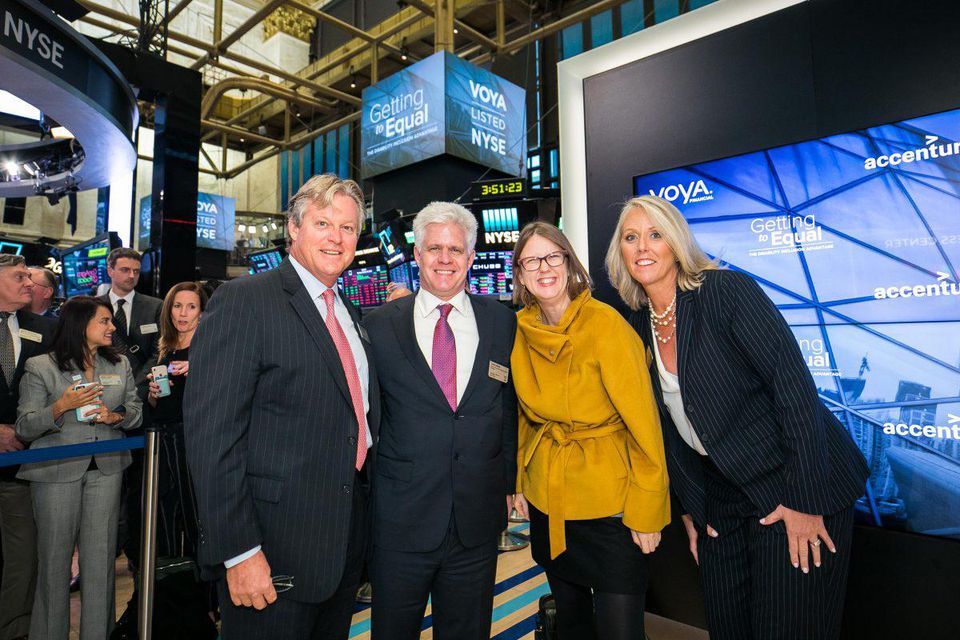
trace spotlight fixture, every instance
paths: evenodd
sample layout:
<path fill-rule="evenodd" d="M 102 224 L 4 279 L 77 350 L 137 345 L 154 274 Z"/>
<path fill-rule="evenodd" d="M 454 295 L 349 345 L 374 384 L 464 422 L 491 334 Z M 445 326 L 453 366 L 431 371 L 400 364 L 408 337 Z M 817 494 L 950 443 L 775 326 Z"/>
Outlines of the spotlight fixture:
<path fill-rule="evenodd" d="M 273 230 L 277 230 L 278 228 L 276 223 L 275 222 L 271 222 L 271 226 Z"/>
<path fill-rule="evenodd" d="M 265 233 L 269 232 L 267 231 L 269 230 L 267 225 L 265 224 L 263 225 L 262 226 L 262 231 Z"/>
<path fill-rule="evenodd" d="M 455 35 L 459 34 L 459 32 L 458 28 L 454 27 L 453 32 L 454 36 Z"/>
<path fill-rule="evenodd" d="M 237 230 L 242 233 L 246 231 L 246 227 L 244 224 L 240 224 L 237 226 Z"/>
<path fill-rule="evenodd" d="M 241 137 L 240 139 L 240 143 L 244 143 L 245 142 L 245 138 Z"/>
<path fill-rule="evenodd" d="M 402 48 L 401 51 L 401 60 L 403 61 L 407 61 L 408 57 L 407 53 L 406 48 Z"/>
<path fill-rule="evenodd" d="M 8 179 L 12 181 L 19 180 L 20 168 L 19 163 L 14 160 L 8 160 L 3 163 L 4 170 L 8 175 Z"/>

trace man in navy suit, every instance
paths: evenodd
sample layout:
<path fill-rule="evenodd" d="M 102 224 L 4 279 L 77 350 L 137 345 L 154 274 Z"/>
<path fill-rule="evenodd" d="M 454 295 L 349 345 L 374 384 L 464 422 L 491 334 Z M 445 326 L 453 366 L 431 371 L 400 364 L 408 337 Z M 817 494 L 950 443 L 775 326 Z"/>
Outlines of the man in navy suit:
<path fill-rule="evenodd" d="M 34 286 L 23 257 L 5 254 L 0 257 L 0 375 L 0 453 L 18 451 L 24 448 L 14 429 L 19 398 L 19 386 L 26 360 L 49 350 L 57 321 L 31 313 L 28 308 Z M 0 638 L 19 638 L 28 635 L 37 573 L 37 535 L 29 483 L 15 477 L 20 466 L 0 467 L 0 537 L 5 554 L 0 581 Z"/>
<path fill-rule="evenodd" d="M 312 177 L 291 199 L 288 214 L 289 256 L 276 270 L 231 281 L 218 288 L 200 322 L 190 353 L 191 366 L 184 407 L 187 455 L 198 498 L 200 559 L 207 575 L 219 579 L 223 640 L 346 640 L 365 556 L 368 528 L 367 501 L 369 469 L 377 434 L 379 393 L 368 344 L 355 311 L 336 288 L 339 275 L 352 262 L 363 219 L 363 196 L 357 183 L 330 175 Z"/>
<path fill-rule="evenodd" d="M 517 403 L 508 368 L 516 329 L 515 315 L 497 301 L 467 294 L 464 287 L 473 258 L 478 224 L 470 212 L 453 203 L 432 202 L 414 220 L 415 258 L 420 268 L 421 290 L 414 296 L 406 296 L 370 313 L 364 324 L 371 337 L 383 398 L 383 411 L 374 485 L 374 547 L 371 571 L 373 589 L 372 636 L 378 640 L 412 640 L 418 637 L 428 597 L 432 597 L 433 636 L 441 640 L 480 640 L 489 638 L 499 533 L 505 528 L 507 511 L 515 486 L 517 442 Z"/>

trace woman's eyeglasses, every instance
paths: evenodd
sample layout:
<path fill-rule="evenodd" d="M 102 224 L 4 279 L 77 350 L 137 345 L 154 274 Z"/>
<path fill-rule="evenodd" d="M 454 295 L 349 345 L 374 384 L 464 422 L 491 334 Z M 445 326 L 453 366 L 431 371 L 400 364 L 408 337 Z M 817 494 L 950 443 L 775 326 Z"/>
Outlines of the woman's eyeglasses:
<path fill-rule="evenodd" d="M 540 257 L 530 257 L 519 260 L 518 263 L 522 269 L 529 272 L 533 272 L 539 270 L 543 262 L 552 267 L 558 267 L 562 265 L 566 259 L 566 252 L 556 252 Z"/>

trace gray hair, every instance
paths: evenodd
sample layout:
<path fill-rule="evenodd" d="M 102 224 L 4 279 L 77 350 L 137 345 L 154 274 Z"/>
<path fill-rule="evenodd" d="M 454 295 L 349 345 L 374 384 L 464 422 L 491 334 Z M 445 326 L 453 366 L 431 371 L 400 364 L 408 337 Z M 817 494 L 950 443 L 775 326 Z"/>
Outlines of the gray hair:
<path fill-rule="evenodd" d="M 337 194 L 345 195 L 354 201 L 358 209 L 357 231 L 358 235 L 363 228 L 365 217 L 365 206 L 363 193 L 359 185 L 353 180 L 344 180 L 333 174 L 320 174 L 309 178 L 289 200 L 287 215 L 289 221 L 297 227 L 301 226 L 306 208 L 311 204 L 321 208 L 329 207 Z"/>
<path fill-rule="evenodd" d="M 25 266 L 25 259 L 23 256 L 12 254 L 0 254 L 0 268 L 6 267 Z"/>
<path fill-rule="evenodd" d="M 461 205 L 451 202 L 436 201 L 430 203 L 417 214 L 413 222 L 413 228 L 415 239 L 415 246 L 422 251 L 426 227 L 431 224 L 453 223 L 460 227 L 465 233 L 468 253 L 474 251 L 477 237 L 478 225 L 476 218 L 471 212 Z"/>
<path fill-rule="evenodd" d="M 44 267 L 35 266 L 37 267 L 28 267 L 32 270 L 37 270 L 45 282 L 43 286 L 56 290 L 58 283 L 57 277 L 51 270 Z"/>

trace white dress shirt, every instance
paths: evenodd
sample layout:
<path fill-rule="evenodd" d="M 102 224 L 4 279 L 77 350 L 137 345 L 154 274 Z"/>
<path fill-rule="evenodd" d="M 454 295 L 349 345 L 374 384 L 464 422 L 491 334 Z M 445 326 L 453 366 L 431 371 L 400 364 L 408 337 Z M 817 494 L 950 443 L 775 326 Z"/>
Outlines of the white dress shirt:
<path fill-rule="evenodd" d="M 15 366 L 19 361 L 22 343 L 19 333 L 19 324 L 16 310 L 8 317 L 7 322 L 12 340 L 14 355 L 14 360 Z"/>
<path fill-rule="evenodd" d="M 456 369 L 457 399 L 459 403 L 469 381 L 473 368 L 477 349 L 479 345 L 479 335 L 476 320 L 469 297 L 464 290 L 446 302 L 421 287 L 417 295 L 414 306 L 414 327 L 418 345 L 428 365 L 432 367 L 432 353 L 434 332 L 441 315 L 437 306 L 448 303 L 453 306 L 448 316 L 448 322 L 455 337 L 457 361 Z"/>
<path fill-rule="evenodd" d="M 355 324 L 340 295 L 335 295 L 334 312 L 337 319 L 348 340 L 358 372 L 361 388 L 363 406 L 365 414 L 369 414 L 369 366 L 359 333 Z M 324 321 L 326 321 L 327 311 L 326 303 L 322 297 L 324 291 L 331 288 L 321 282 L 290 255 L 289 259 Z M 230 568 L 248 559 L 261 550 L 261 545 L 224 562 L 225 568 Z M 372 446 L 373 438 L 369 423 L 365 421 L 366 433 L 366 440 L 368 451 Z"/>
<path fill-rule="evenodd" d="M 653 350 L 655 354 L 663 399 L 668 411 L 677 430 L 684 442 L 702 456 L 708 455 L 686 415 L 680 388 L 678 376 L 668 371 L 661 360 L 659 348 L 655 340 L 655 346 Z"/>
<path fill-rule="evenodd" d="M 130 329 L 132 318 L 132 308 L 136 291 L 132 291 L 124 296 L 118 296 L 111 287 L 108 295 L 115 316 L 119 308 L 117 302 L 120 299 L 126 300 L 124 305 L 123 305 L 126 321 L 125 333 L 129 336 L 130 334 Z"/>

